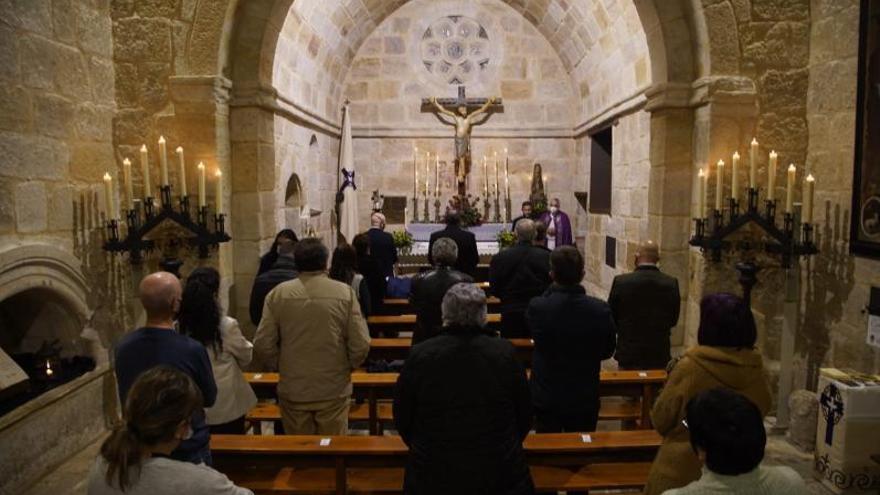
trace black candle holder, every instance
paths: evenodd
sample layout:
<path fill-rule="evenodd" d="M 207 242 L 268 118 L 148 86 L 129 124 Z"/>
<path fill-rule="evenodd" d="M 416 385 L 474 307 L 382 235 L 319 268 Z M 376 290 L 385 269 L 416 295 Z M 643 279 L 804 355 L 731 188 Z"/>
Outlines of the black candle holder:
<path fill-rule="evenodd" d="M 758 204 L 758 198 L 759 192 L 757 188 L 751 188 L 751 187 L 747 189 L 748 207 L 748 212 L 756 212 Z"/>
<path fill-rule="evenodd" d="M 735 198 L 732 197 L 728 199 L 729 213 L 731 222 L 739 216 L 739 201 Z"/>
<path fill-rule="evenodd" d="M 501 221 L 500 203 L 498 194 L 496 193 L 494 201 L 494 222 L 496 223 L 500 223 Z"/>
<path fill-rule="evenodd" d="M 162 206 L 163 210 L 169 210 L 173 209 L 173 204 L 171 198 L 171 194 L 172 190 L 170 185 L 164 185 L 160 187 L 160 191 Z"/>
<path fill-rule="evenodd" d="M 505 200 L 505 223 L 510 224 L 512 221 L 512 214 L 511 212 L 512 208 L 511 200 L 509 194 L 508 194 Z"/>
<path fill-rule="evenodd" d="M 441 204 L 442 204 L 440 199 L 438 194 L 438 196 L 435 196 L 434 206 L 435 210 L 435 223 L 441 223 L 440 210 Z"/>
<path fill-rule="evenodd" d="M 487 195 L 484 199 L 483 203 L 484 211 L 484 217 L 485 221 L 488 221 L 490 217 L 491 211 L 491 203 L 489 199 L 489 195 L 487 193 Z"/>
<path fill-rule="evenodd" d="M 152 219 L 155 215 L 155 206 L 153 197 L 146 197 L 143 202 L 145 217 L 148 220 Z"/>
<path fill-rule="evenodd" d="M 419 216 L 419 201 L 417 196 L 413 198 L 413 214 L 412 218 L 413 218 L 415 222 L 418 222 Z"/>
<path fill-rule="evenodd" d="M 424 211 L 423 222 L 426 223 L 430 223 L 429 204 L 429 200 L 426 192 L 424 199 Z"/>

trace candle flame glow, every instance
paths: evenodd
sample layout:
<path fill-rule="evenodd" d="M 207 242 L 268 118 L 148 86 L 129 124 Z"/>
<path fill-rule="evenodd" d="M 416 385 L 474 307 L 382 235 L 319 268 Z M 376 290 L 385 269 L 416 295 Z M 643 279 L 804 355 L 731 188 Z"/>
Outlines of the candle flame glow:
<path fill-rule="evenodd" d="M 215 176 L 219 178 L 220 177 L 222 176 L 222 172 L 219 170 L 218 169 L 215 173 Z"/>
<path fill-rule="evenodd" d="M 788 171 L 791 172 L 796 172 L 796 166 L 794 164 L 790 164 L 788 168 Z"/>
<path fill-rule="evenodd" d="M 166 142 L 164 136 L 160 136 L 159 141 L 158 139 L 159 144 L 164 144 Z"/>
<path fill-rule="evenodd" d="M 752 145 L 758 145 L 758 140 L 757 142 L 756 138 L 753 138 L 751 142 Z"/>
<path fill-rule="evenodd" d="M 726 163 L 722 160 L 720 160 L 717 162 L 717 166 L 719 167 L 723 167 L 725 164 Z"/>
<path fill-rule="evenodd" d="M 123 164 L 126 165 L 130 165 L 131 163 L 129 159 L 127 158 L 126 157 L 123 161 Z"/>
<path fill-rule="evenodd" d="M 112 180 L 112 179 L 109 173 L 107 172 L 106 171 L 103 177 L 103 180 L 108 182 Z"/>
<path fill-rule="evenodd" d="M 733 155 L 734 160 L 735 159 L 739 159 L 740 157 L 739 153 L 737 152 L 739 151 L 735 151 Z"/>
<path fill-rule="evenodd" d="M 175 151 L 178 153 L 182 153 L 183 151 L 183 150 L 182 146 L 178 146 Z"/>
<path fill-rule="evenodd" d="M 45 372 L 47 376 L 52 376 L 54 372 L 53 371 L 51 368 L 50 360 L 49 362 L 47 359 L 46 364 L 46 368 Z"/>
<path fill-rule="evenodd" d="M 146 152 L 147 150 L 147 148 L 145 144 L 142 144 L 141 148 L 140 149 L 141 152 Z"/>
<path fill-rule="evenodd" d="M 205 166 L 203 162 L 199 162 L 197 166 L 198 169 L 202 170 L 206 167 Z"/>
<path fill-rule="evenodd" d="M 811 175 L 813 174 L 809 174 L 806 179 L 807 182 L 814 182 L 815 180 L 815 178 Z"/>
<path fill-rule="evenodd" d="M 702 178 L 703 176 L 704 178 L 706 174 L 702 168 L 700 168 L 698 173 L 698 177 Z"/>

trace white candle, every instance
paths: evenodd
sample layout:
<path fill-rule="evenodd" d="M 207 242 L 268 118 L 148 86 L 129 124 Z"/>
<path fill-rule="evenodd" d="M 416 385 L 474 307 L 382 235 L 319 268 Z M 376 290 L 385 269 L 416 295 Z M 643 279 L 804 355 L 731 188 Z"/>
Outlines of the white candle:
<path fill-rule="evenodd" d="M 738 198 L 739 180 L 738 173 L 739 175 L 739 168 L 740 156 L 738 152 L 739 151 L 735 151 L 732 157 L 732 170 L 731 193 L 731 197 L 735 199 Z"/>
<path fill-rule="evenodd" d="M 505 184 L 505 190 L 506 194 L 505 199 L 505 212 L 506 210 L 506 203 L 510 201 L 510 196 L 509 173 L 509 157 L 507 147 L 504 151 L 505 155 L 505 172 L 504 176 Z"/>
<path fill-rule="evenodd" d="M 724 161 L 720 159 L 717 163 L 716 182 L 716 191 L 715 206 L 715 210 L 722 211 L 723 181 L 723 173 Z"/>
<path fill-rule="evenodd" d="M 489 192 L 489 180 L 487 162 L 487 158 L 484 154 L 483 158 L 484 180 L 484 195 L 488 200 Z"/>
<path fill-rule="evenodd" d="M 439 169 L 439 153 L 435 157 L 435 196 L 438 197 L 440 196 L 440 192 Z"/>
<path fill-rule="evenodd" d="M 499 194 L 499 172 L 497 151 L 495 151 L 493 155 L 494 171 L 495 178 L 494 185 L 494 193 L 497 201 Z"/>
<path fill-rule="evenodd" d="M 105 197 L 106 215 L 108 220 L 119 218 L 114 209 L 113 194 L 112 182 L 112 178 L 109 173 L 105 173 L 103 177 L 105 189 Z"/>
<path fill-rule="evenodd" d="M 215 172 L 216 182 L 215 186 L 216 188 L 215 195 L 216 213 L 218 214 L 222 213 L 223 209 L 223 188 L 222 173 L 219 169 Z"/>
<path fill-rule="evenodd" d="M 188 195 L 186 179 L 186 172 L 184 154 L 184 149 L 179 145 L 176 149 L 176 153 L 178 154 L 179 165 L 180 187 L 180 194 L 183 198 Z"/>
<path fill-rule="evenodd" d="M 128 211 L 134 209 L 133 200 L 134 202 L 133 189 L 132 179 L 131 172 L 131 161 L 126 157 L 123 161 L 123 174 L 124 188 L 126 192 L 126 207 Z"/>
<path fill-rule="evenodd" d="M 813 223 L 814 188 L 815 180 L 810 173 L 805 180 L 803 195 L 803 207 L 802 209 L 803 223 L 809 224 Z"/>
<path fill-rule="evenodd" d="M 161 172 L 161 186 L 165 186 L 169 185 L 168 174 L 167 157 L 166 142 L 163 136 L 160 136 L 158 143 L 159 145 L 160 168 Z"/>
<path fill-rule="evenodd" d="M 704 172 L 702 190 L 702 194 L 701 203 L 702 205 L 700 213 L 703 219 L 708 217 L 706 209 L 708 204 L 708 183 L 710 171 L 708 165 L 707 166 Z"/>
<path fill-rule="evenodd" d="M 767 201 L 775 201 L 776 172 L 778 155 L 775 151 L 771 151 L 769 155 L 768 168 L 768 182 Z"/>
<path fill-rule="evenodd" d="M 754 137 L 750 145 L 750 164 L 749 187 L 754 190 L 757 186 L 757 156 L 759 144 Z"/>
<path fill-rule="evenodd" d="M 794 185 L 796 177 L 796 168 L 794 164 L 790 164 L 787 170 L 786 198 L 785 212 L 790 214 L 793 213 Z"/>
<path fill-rule="evenodd" d="M 414 198 L 418 198 L 418 166 L 417 162 L 418 158 L 418 148 L 414 146 L 413 153 L 414 187 Z"/>
<path fill-rule="evenodd" d="M 203 162 L 199 162 L 197 166 L 198 172 L 198 204 L 199 208 L 206 207 L 205 186 L 205 166 Z"/>
<path fill-rule="evenodd" d="M 143 180 L 144 194 L 144 198 L 152 198 L 150 179 L 150 170 L 148 164 L 148 152 L 145 144 L 141 147 L 140 151 L 142 170 Z"/>
<path fill-rule="evenodd" d="M 425 198 L 427 198 L 429 194 L 429 168 L 430 156 L 430 152 L 426 152 L 425 169 Z"/>
<path fill-rule="evenodd" d="M 697 203 L 697 211 L 696 218 L 703 218 L 705 207 L 705 191 L 706 183 L 705 185 L 706 176 L 705 171 L 701 167 L 698 173 L 697 196 L 698 194 Z"/>

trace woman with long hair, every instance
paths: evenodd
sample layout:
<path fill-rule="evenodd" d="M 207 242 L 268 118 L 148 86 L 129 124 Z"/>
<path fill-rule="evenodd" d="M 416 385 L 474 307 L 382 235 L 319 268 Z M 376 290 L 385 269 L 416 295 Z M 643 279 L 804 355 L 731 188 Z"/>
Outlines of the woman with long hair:
<path fill-rule="evenodd" d="M 288 239 L 294 243 L 298 242 L 298 238 L 295 232 L 291 229 L 284 229 L 279 231 L 269 250 L 260 259 L 260 263 L 257 275 L 261 274 L 271 269 L 272 267 L 278 259 L 277 247 L 279 242 L 283 239 Z"/>
<path fill-rule="evenodd" d="M 336 247 L 333 253 L 329 274 L 330 278 L 344 283 L 351 286 L 355 293 L 361 306 L 361 310 L 365 318 L 369 316 L 371 303 L 371 294 L 366 279 L 362 274 L 358 272 L 358 257 L 355 248 L 348 244 L 343 243 Z"/>
<path fill-rule="evenodd" d="M 127 396 L 122 421 L 104 442 L 89 477 L 88 495 L 146 495 L 169 493 L 185 493 L 191 495 L 253 495 L 250 490 L 236 486 L 224 475 L 203 464 L 195 464 L 174 460 L 168 457 L 181 441 L 191 434 L 190 419 L 195 411 L 202 407 L 202 396 L 192 379 L 181 371 L 168 367 L 156 367 L 145 372 L 136 379 Z"/>
<path fill-rule="evenodd" d="M 217 399 L 213 406 L 205 410 L 206 420 L 212 433 L 245 434 L 245 414 L 256 404 L 257 399 L 252 389 L 243 377 L 242 369 L 252 361 L 253 345 L 245 339 L 236 320 L 223 315 L 218 298 L 221 277 L 215 268 L 201 267 L 193 270 L 187 279 L 178 316 L 178 325 L 180 332 L 203 344 L 208 352 L 217 386 Z"/>

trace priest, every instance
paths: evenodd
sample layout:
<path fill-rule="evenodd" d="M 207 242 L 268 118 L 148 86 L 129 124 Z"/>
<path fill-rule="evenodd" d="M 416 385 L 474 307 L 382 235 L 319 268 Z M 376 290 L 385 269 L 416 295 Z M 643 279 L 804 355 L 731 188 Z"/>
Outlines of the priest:
<path fill-rule="evenodd" d="M 549 210 L 542 215 L 540 220 L 547 226 L 547 246 L 551 251 L 557 247 L 567 245 L 574 245 L 571 223 L 568 215 L 560 209 L 560 202 L 559 198 L 554 198 L 550 201 Z"/>

